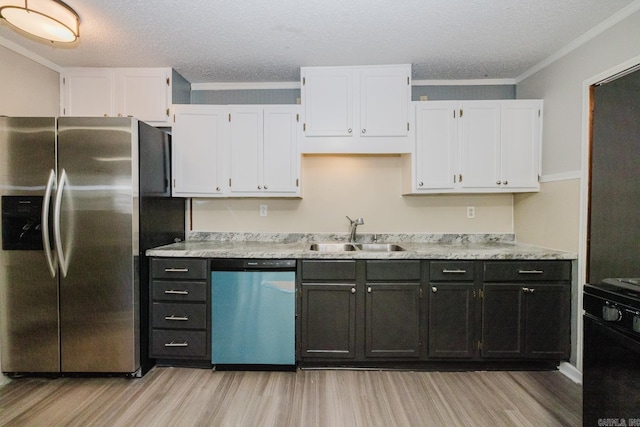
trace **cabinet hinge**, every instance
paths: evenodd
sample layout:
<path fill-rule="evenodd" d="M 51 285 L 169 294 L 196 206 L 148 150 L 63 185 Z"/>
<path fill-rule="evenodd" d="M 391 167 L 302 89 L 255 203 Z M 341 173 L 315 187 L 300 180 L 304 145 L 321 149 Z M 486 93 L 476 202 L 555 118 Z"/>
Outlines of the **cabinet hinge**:
<path fill-rule="evenodd" d="M 174 113 L 173 117 L 173 121 L 175 124 L 176 120 L 176 116 Z"/>
<path fill-rule="evenodd" d="M 463 111 L 461 108 L 459 111 L 459 117 L 462 118 L 463 116 Z"/>
<path fill-rule="evenodd" d="M 459 178 L 458 182 L 461 183 L 462 183 L 463 179 L 463 178 L 462 174 L 459 174 Z"/>
<path fill-rule="evenodd" d="M 176 185 L 176 179 L 173 179 L 173 186 L 175 189 Z"/>
<path fill-rule="evenodd" d="M 66 115 L 66 108 L 63 108 L 63 115 Z"/>
<path fill-rule="evenodd" d="M 478 294 L 479 298 L 482 299 L 484 298 L 484 294 L 483 289 L 479 289 Z"/>
<path fill-rule="evenodd" d="M 170 86 L 170 78 L 167 78 L 166 81 L 167 86 Z"/>
<path fill-rule="evenodd" d="M 303 131 L 307 132 L 306 131 L 306 123 L 303 123 Z"/>
<path fill-rule="evenodd" d="M 228 122 L 231 122 L 231 115 L 229 112 L 228 117 Z"/>
<path fill-rule="evenodd" d="M 166 116 L 169 117 L 170 117 L 170 110 L 168 107 L 166 110 Z"/>
<path fill-rule="evenodd" d="M 66 77 L 63 77 L 63 85 L 66 84 Z"/>
<path fill-rule="evenodd" d="M 296 187 L 299 187 L 299 178 L 297 178 L 296 181 Z"/>
<path fill-rule="evenodd" d="M 483 345 L 482 341 L 478 341 L 477 343 L 477 347 L 478 351 L 482 351 L 483 347 Z"/>
<path fill-rule="evenodd" d="M 454 108 L 453 113 L 453 118 L 456 118 L 456 111 Z"/>
<path fill-rule="evenodd" d="M 299 122 L 299 114 L 296 114 L 296 122 Z"/>
<path fill-rule="evenodd" d="M 410 131 L 410 124 L 411 123 L 407 122 L 407 131 Z"/>
<path fill-rule="evenodd" d="M 542 116 L 541 115 L 541 111 L 539 108 L 538 113 L 538 117 Z"/>
<path fill-rule="evenodd" d="M 537 177 L 538 178 L 538 182 L 540 182 L 541 177 L 540 177 L 539 173 Z"/>
<path fill-rule="evenodd" d="M 410 85 L 410 78 L 408 75 L 407 80 L 407 85 Z"/>
<path fill-rule="evenodd" d="M 229 178 L 229 187 L 233 186 L 232 185 L 232 180 L 233 179 Z"/>

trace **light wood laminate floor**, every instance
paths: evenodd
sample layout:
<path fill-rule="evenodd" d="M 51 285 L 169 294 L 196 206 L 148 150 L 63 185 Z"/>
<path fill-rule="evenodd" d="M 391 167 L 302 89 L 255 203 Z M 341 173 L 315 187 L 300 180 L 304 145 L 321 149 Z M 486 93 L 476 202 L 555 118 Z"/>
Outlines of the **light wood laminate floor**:
<path fill-rule="evenodd" d="M 60 378 L 56 379 L 26 378 L 17 379 L 0 388 L 0 425 L 19 426 L 351 426 L 579 426 L 581 422 L 581 386 L 572 382 L 557 371 L 507 372 L 430 372 L 339 370 L 299 370 L 295 372 L 217 372 L 211 370 L 157 367 L 140 379 L 108 378 Z"/>

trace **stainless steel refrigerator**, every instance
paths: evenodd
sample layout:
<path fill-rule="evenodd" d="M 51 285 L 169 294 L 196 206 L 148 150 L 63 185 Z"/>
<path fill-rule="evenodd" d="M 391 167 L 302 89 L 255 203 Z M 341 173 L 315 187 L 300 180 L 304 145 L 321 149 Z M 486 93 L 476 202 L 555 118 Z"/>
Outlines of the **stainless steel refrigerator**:
<path fill-rule="evenodd" d="M 148 261 L 144 254 L 146 249 L 184 239 L 184 200 L 170 197 L 170 137 L 164 132 L 131 118 L 2 118 L 0 122 L 0 194 L 2 198 L 2 249 L 0 253 L 0 364 L 4 373 L 118 373 L 141 376 L 152 364 L 148 357 Z"/>

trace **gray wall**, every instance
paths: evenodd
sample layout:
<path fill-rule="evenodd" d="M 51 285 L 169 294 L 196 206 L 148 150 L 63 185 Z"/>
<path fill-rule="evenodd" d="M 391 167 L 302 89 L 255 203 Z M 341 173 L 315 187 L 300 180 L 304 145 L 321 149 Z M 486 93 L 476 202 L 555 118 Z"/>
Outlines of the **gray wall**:
<path fill-rule="evenodd" d="M 296 104 L 300 96 L 300 89 L 263 89 L 258 90 L 192 90 L 191 95 L 191 104 L 225 105 L 234 104 Z M 428 96 L 428 100 L 473 100 L 514 99 L 516 95 L 516 85 L 448 85 L 446 86 L 412 86 L 412 101 L 419 101 L 421 96 Z"/>

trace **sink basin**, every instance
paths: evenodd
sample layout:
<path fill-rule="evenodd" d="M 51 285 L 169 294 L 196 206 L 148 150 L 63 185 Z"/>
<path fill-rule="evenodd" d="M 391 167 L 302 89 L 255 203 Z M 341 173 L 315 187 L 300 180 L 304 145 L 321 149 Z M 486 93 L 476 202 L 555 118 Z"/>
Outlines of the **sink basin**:
<path fill-rule="evenodd" d="M 315 243 L 310 245 L 310 251 L 329 252 L 338 252 L 351 251 L 355 251 L 356 249 L 353 244 L 345 243 Z"/>
<path fill-rule="evenodd" d="M 369 243 L 365 244 L 357 244 L 355 245 L 359 250 L 366 251 L 385 252 L 406 251 L 403 247 L 395 244 L 379 243 Z"/>
<path fill-rule="evenodd" d="M 327 252 L 342 252 L 355 251 L 382 252 L 406 251 L 403 247 L 395 244 L 379 243 L 358 244 L 342 243 L 315 243 L 310 245 L 310 251 Z"/>

